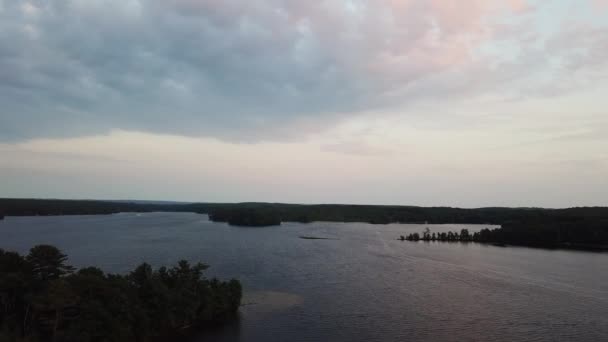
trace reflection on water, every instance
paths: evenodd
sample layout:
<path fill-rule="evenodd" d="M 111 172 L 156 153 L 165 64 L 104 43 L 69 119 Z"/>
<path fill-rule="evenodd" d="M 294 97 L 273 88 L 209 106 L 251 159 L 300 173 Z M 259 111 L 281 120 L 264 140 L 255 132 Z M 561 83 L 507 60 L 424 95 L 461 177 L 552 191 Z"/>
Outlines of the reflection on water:
<path fill-rule="evenodd" d="M 241 278 L 246 291 L 239 319 L 231 324 L 200 336 L 197 340 L 218 341 L 608 341 L 608 254 L 450 243 L 414 243 L 397 241 L 398 236 L 422 231 L 426 225 L 381 225 L 330 223 L 297 224 L 291 223 L 269 228 L 239 228 L 210 222 L 202 215 L 170 213 L 124 214 L 104 216 L 44 217 L 10 217 L 0 223 L 0 248 L 23 252 L 36 243 L 52 243 L 66 251 L 75 266 L 98 265 L 110 272 L 125 272 L 144 260 L 154 265 L 169 265 L 181 259 L 210 263 L 209 276 Z M 472 232 L 486 226 L 428 225 L 431 230 L 437 232 L 467 228 Z M 330 238 L 330 240 L 302 239 L 301 236 Z"/>

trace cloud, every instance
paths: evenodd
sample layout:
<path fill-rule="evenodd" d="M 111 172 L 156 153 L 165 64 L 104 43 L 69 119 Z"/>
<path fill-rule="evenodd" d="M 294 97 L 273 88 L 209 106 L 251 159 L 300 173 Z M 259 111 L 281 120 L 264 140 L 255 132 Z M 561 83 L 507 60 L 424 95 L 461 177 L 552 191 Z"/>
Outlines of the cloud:
<path fill-rule="evenodd" d="M 504 49 L 480 54 L 481 47 L 497 42 L 525 46 L 512 27 L 534 27 L 509 19 L 514 16 L 529 17 L 534 10 L 523 0 L 463 0 L 456 3 L 437 0 L 388 0 L 374 1 L 352 0 L 296 1 L 268 0 L 253 1 L 171 0 L 69 0 L 29 1 L 3 0 L 0 6 L 0 140 L 11 141 L 43 137 L 84 136 L 108 132 L 117 129 L 192 136 L 207 136 L 233 141 L 287 140 L 327 128 L 354 113 L 404 105 L 414 101 L 440 100 L 453 96 L 474 96 L 490 91 L 501 92 L 506 85 L 518 80 L 529 84 L 530 74 L 542 70 L 554 71 L 544 65 L 543 50 L 536 47 L 540 40 L 532 40 L 516 60 L 502 60 Z M 582 33 L 594 31 L 587 39 L 578 41 L 579 55 L 564 55 L 567 46 L 557 42 L 551 51 L 571 68 L 582 69 L 606 56 L 606 31 L 592 27 Z M 531 84 L 546 86 L 540 81 Z"/>
<path fill-rule="evenodd" d="M 606 0 L 593 0 L 594 5 L 596 5 L 599 10 L 608 8 L 608 1 Z"/>
<path fill-rule="evenodd" d="M 381 147 L 374 146 L 372 145 L 357 141 L 346 141 L 342 142 L 322 145 L 321 148 L 322 151 L 338 153 L 349 155 L 362 156 L 385 156 L 390 154 L 393 152 L 391 150 Z"/>

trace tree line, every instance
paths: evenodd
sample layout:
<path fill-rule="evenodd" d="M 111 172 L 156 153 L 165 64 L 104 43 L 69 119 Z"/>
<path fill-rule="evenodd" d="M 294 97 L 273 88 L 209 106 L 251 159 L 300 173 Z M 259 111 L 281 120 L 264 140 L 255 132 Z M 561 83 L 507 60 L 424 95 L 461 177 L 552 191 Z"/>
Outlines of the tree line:
<path fill-rule="evenodd" d="M 78 270 L 67 264 L 67 256 L 54 246 L 40 245 L 33 247 L 25 257 L 17 253 L 0 250 L 0 341 L 51 341 L 56 342 L 149 341 L 173 340 L 186 336 L 192 331 L 223 322 L 234 317 L 240 305 L 242 292 L 239 280 L 222 281 L 204 278 L 204 271 L 209 267 L 201 262 L 193 265 L 183 259 L 174 267 L 153 269 L 149 264 L 143 263 L 126 275 L 106 274 L 100 268 L 89 267 Z"/>
<path fill-rule="evenodd" d="M 493 231 L 487 228 L 482 229 L 478 232 L 470 233 L 468 229 L 464 228 L 459 232 L 458 231 L 452 232 L 452 231 L 436 233 L 431 231 L 427 227 L 423 233 L 412 233 L 405 236 L 401 236 L 399 240 L 418 241 L 439 241 L 446 242 L 450 241 L 471 242 L 493 242 L 491 236 Z"/>
<path fill-rule="evenodd" d="M 123 212 L 141 212 L 164 211 L 185 211 L 186 208 L 179 204 L 165 204 L 143 203 L 115 201 L 85 200 L 69 200 L 47 199 L 16 199 L 0 198 L 0 217 L 5 216 L 40 216 L 63 215 L 81 215 L 104 214 L 111 214 Z"/>
<path fill-rule="evenodd" d="M 231 225 L 238 226 L 244 226 L 259 227 L 281 225 L 282 221 L 278 214 L 274 211 L 262 208 L 262 209 L 231 207 L 227 207 L 225 208 L 216 208 L 209 213 L 210 220 L 217 222 L 226 222 Z"/>
<path fill-rule="evenodd" d="M 341 222 L 365 222 L 375 224 L 402 223 L 418 223 L 439 224 L 452 223 L 501 225 L 501 230 L 488 232 L 486 237 L 471 237 L 471 239 L 490 239 L 498 243 L 523 244 L 534 246 L 550 246 L 592 248 L 608 244 L 608 207 L 582 207 L 562 209 L 524 208 L 499 208 L 495 207 L 471 209 L 444 207 L 389 206 L 377 205 L 351 205 L 331 204 L 307 205 L 272 203 L 210 203 L 170 204 L 100 201 L 17 199 L 0 199 L 0 215 L 61 215 L 104 214 L 123 212 L 140 212 L 161 211 L 188 212 L 208 214 L 211 220 L 242 226 L 261 226 L 278 225 L 282 222 L 295 222 L 308 223 L 318 221 Z M 446 241 L 460 240 L 460 232 L 453 232 L 451 237 L 445 236 Z"/>
<path fill-rule="evenodd" d="M 328 204 L 308 205 L 273 203 L 191 203 L 187 204 L 175 203 L 150 203 L 118 201 L 79 200 L 17 199 L 0 198 L 0 215 L 13 216 L 104 214 L 123 212 L 149 212 L 153 211 L 176 212 L 189 212 L 207 214 L 219 220 L 229 221 L 225 217 L 250 216 L 257 215 L 271 218 L 267 221 L 296 222 L 307 223 L 317 221 L 346 222 L 365 222 L 375 224 L 402 223 L 419 223 L 440 224 L 450 223 L 502 225 L 506 223 L 549 223 L 553 222 L 608 221 L 608 207 L 587 207 L 560 209 L 491 207 L 485 208 L 467 209 L 447 207 L 425 207 L 409 206 Z"/>
<path fill-rule="evenodd" d="M 585 249 L 600 250 L 608 250 L 608 225 L 605 221 L 597 220 L 583 220 L 571 222 L 525 223 L 506 223 L 502 227 L 493 229 L 485 228 L 472 233 L 466 228 L 454 232 L 450 231 L 438 233 L 432 232 L 427 228 L 421 233 L 413 233 L 406 236 L 401 236 L 399 240 L 418 241 L 465 242 L 490 243 L 502 245 L 518 245 L 536 247 Z"/>

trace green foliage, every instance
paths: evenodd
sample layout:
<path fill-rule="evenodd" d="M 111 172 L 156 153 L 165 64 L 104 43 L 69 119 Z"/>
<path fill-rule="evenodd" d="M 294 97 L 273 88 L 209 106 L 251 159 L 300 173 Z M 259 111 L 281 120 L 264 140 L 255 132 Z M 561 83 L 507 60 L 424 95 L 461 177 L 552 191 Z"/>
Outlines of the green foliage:
<path fill-rule="evenodd" d="M 204 273 L 208 266 L 200 263 L 192 265 L 183 260 L 170 269 L 163 267 L 155 271 L 149 264 L 142 264 L 126 276 L 107 274 L 95 267 L 87 267 L 74 272 L 72 267 L 66 264 L 67 257 L 54 246 L 35 246 L 25 258 L 17 253 L 0 251 L 0 341 L 91 341 L 142 341 L 171 340 L 184 335 L 186 331 L 220 323 L 234 316 L 240 306 L 242 290 L 239 280 L 223 282 L 216 279 L 206 280 Z"/>

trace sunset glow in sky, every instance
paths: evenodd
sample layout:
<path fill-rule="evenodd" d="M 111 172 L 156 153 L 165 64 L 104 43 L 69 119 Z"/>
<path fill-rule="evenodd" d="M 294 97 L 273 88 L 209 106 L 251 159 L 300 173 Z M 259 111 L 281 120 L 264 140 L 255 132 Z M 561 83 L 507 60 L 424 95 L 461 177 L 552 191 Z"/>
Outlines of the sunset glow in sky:
<path fill-rule="evenodd" d="M 556 207 L 608 204 L 608 0 L 402 0 L 327 0 L 323 1 L 271 0 L 245 1 L 233 0 L 0 0 L 0 197 L 136 199 L 224 202 L 254 201 L 425 205 L 480 206 L 533 206 Z"/>

